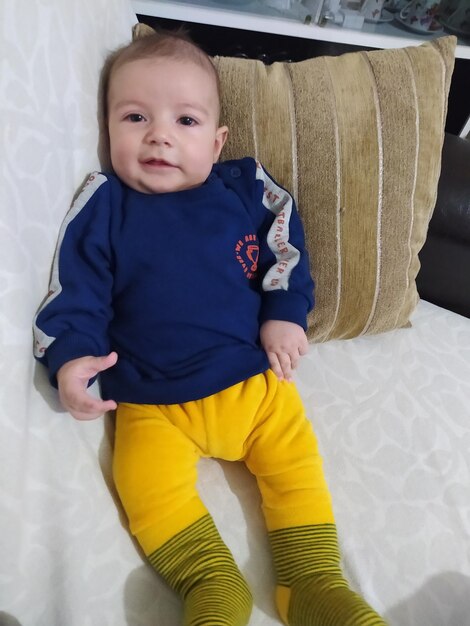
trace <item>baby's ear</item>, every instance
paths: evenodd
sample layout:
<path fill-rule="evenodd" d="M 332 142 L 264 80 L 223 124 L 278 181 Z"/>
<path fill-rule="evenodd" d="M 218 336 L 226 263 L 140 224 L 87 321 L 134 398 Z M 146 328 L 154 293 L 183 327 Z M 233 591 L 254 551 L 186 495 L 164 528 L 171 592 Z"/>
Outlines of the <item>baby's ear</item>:
<path fill-rule="evenodd" d="M 216 163 L 218 160 L 223 147 L 227 139 L 228 133 L 228 126 L 222 126 L 217 129 L 214 144 L 214 158 L 213 162 Z"/>
<path fill-rule="evenodd" d="M 132 39 L 133 41 L 139 38 L 156 34 L 156 31 L 151 27 L 146 24 L 138 23 L 133 26 L 132 31 Z"/>

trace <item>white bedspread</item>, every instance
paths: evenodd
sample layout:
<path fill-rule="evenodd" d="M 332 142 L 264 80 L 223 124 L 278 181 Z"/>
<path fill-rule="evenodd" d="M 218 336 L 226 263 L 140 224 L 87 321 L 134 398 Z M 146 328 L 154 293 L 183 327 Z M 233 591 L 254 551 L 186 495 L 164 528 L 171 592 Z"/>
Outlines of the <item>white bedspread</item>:
<path fill-rule="evenodd" d="M 112 419 L 78 423 L 62 411 L 42 369 L 34 364 L 31 354 L 31 319 L 47 287 L 47 279 L 58 227 L 74 192 L 87 172 L 97 167 L 95 105 L 98 69 L 106 52 L 128 39 L 134 19 L 127 0 L 83 0 L 79 3 L 44 1 L 0 4 L 1 48 L 0 99 L 2 110 L 2 160 L 0 242 L 1 417 L 0 476 L 0 626 L 178 626 L 180 603 L 149 569 L 129 535 L 115 498 L 110 472 Z M 324 453 L 325 469 L 333 495 L 345 568 L 350 580 L 394 626 L 465 626 L 470 624 L 470 321 L 421 301 L 413 318 L 413 327 L 378 336 L 312 346 L 297 372 L 297 381 Z M 254 591 L 255 605 L 251 626 L 279 625 L 272 598 L 273 574 L 255 482 L 242 466 L 205 461 L 200 464 L 200 491 Z"/>
<path fill-rule="evenodd" d="M 470 321 L 421 301 L 414 317 L 414 327 L 378 336 L 312 346 L 297 372 L 297 381 L 318 436 L 334 501 L 346 571 L 352 583 L 386 616 L 392 626 L 464 626 L 469 624 L 470 554 L 468 535 L 470 520 L 470 435 L 468 399 L 470 395 Z M 34 374 L 35 385 L 25 373 L 33 370 L 29 361 L 10 360 L 11 375 L 3 393 L 2 442 L 0 607 L 24 626 L 177 626 L 180 613 L 179 602 L 148 568 L 128 534 L 115 502 L 110 471 L 112 420 L 78 423 L 61 411 L 40 367 Z M 255 607 L 250 625 L 263 626 L 279 625 L 272 602 L 273 574 L 255 482 L 242 465 L 207 460 L 200 463 L 200 492 L 254 591 Z M 18 624 L 1 620 L 0 625 Z"/>

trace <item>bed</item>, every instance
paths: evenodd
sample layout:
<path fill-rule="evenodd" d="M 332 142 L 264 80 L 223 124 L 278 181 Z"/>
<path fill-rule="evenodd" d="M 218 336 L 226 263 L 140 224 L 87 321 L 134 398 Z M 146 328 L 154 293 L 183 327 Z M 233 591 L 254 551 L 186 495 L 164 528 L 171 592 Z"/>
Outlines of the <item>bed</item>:
<path fill-rule="evenodd" d="M 110 471 L 113 441 L 113 417 L 79 423 L 63 412 L 43 370 L 31 358 L 31 320 L 45 292 L 58 228 L 72 197 L 89 171 L 99 168 L 96 99 L 99 69 L 106 52 L 127 41 L 136 18 L 127 0 L 84 0 L 79 3 L 4 3 L 0 8 L 3 53 L 0 77 L 4 150 L 2 154 L 0 276 L 2 349 L 0 363 L 2 380 L 0 506 L 0 626 L 177 626 L 181 613 L 179 601 L 147 565 L 129 534 L 115 492 Z M 413 277 L 409 278 L 409 321 L 380 324 L 369 318 L 375 332 L 349 332 L 350 338 L 317 336 L 328 320 L 324 303 L 312 323 L 310 351 L 296 371 L 296 380 L 319 439 L 336 514 L 345 572 L 354 588 L 360 590 L 392 626 L 464 626 L 469 623 L 470 593 L 470 319 L 415 297 Z M 255 603 L 250 626 L 279 625 L 272 596 L 274 579 L 256 484 L 243 466 L 206 460 L 200 463 L 199 491 L 252 588 Z M 429 222 L 414 215 L 425 233 Z"/>

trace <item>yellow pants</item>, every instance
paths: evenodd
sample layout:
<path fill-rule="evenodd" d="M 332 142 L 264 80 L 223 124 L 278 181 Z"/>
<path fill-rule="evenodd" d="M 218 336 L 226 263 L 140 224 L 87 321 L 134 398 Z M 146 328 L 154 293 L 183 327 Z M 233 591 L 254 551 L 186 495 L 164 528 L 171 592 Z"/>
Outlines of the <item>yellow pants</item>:
<path fill-rule="evenodd" d="M 169 539 L 208 513 L 198 494 L 196 488 L 198 460 L 202 457 L 213 457 L 231 461 L 243 461 L 256 478 L 260 489 L 267 529 L 271 531 L 299 526 L 334 523 L 330 495 L 324 477 L 316 439 L 295 386 L 280 380 L 270 370 L 206 398 L 178 405 L 150 405 L 122 404 L 118 407 L 114 459 L 114 478 L 120 497 L 128 517 L 131 531 L 136 537 L 147 555 L 166 543 Z"/>

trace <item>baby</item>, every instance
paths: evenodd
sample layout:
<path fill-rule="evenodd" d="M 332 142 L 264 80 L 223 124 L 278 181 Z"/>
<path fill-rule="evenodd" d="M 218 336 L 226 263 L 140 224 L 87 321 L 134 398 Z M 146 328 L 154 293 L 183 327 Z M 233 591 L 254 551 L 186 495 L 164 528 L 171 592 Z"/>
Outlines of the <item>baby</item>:
<path fill-rule="evenodd" d="M 50 291 L 35 320 L 35 356 L 49 368 L 51 382 L 58 387 L 63 406 L 77 419 L 88 420 L 116 408 L 116 431 L 113 469 L 116 486 L 133 532 L 153 568 L 184 598 L 184 626 L 247 625 L 253 603 L 249 588 L 196 491 L 197 463 L 201 456 L 243 461 L 258 481 L 277 575 L 276 603 L 283 622 L 291 626 L 382 626 L 386 623 L 349 587 L 342 574 L 332 506 L 314 434 L 292 380 L 292 372 L 307 349 L 306 317 L 313 304 L 313 290 L 302 226 L 291 196 L 253 158 L 217 163 L 229 130 L 219 124 L 219 87 L 217 73 L 209 57 L 183 35 L 164 33 L 138 38 L 109 57 L 103 70 L 104 105 L 113 173 L 93 173 L 73 205 L 62 227 L 53 267 Z M 93 398 L 86 389 L 99 374 L 103 399 Z"/>

